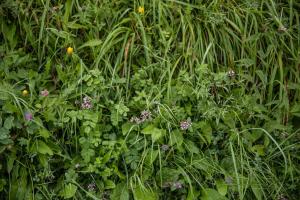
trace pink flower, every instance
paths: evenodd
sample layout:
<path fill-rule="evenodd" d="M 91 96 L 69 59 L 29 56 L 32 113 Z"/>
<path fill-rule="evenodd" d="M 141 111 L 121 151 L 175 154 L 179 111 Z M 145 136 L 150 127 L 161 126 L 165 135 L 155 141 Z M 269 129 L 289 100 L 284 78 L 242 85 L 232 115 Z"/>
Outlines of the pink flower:
<path fill-rule="evenodd" d="M 86 97 L 83 98 L 83 103 L 81 105 L 82 109 L 91 109 L 93 106 L 90 98 L 86 96 Z"/>
<path fill-rule="evenodd" d="M 193 123 L 189 120 L 185 120 L 185 121 L 180 122 L 180 126 L 181 130 L 186 130 L 190 128 L 192 124 Z"/>
<path fill-rule="evenodd" d="M 49 95 L 49 91 L 46 89 L 45 89 L 41 91 L 41 96 L 47 97 Z"/>
<path fill-rule="evenodd" d="M 29 121 L 33 120 L 33 115 L 31 113 L 27 112 L 25 114 L 25 120 Z"/>

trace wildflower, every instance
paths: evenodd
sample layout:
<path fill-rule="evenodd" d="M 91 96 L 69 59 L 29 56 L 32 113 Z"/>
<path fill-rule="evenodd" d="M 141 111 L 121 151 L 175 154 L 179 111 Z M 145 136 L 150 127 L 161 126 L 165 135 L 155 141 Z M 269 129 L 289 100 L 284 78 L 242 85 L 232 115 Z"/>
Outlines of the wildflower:
<path fill-rule="evenodd" d="M 140 6 L 138 8 L 138 13 L 143 14 L 144 14 L 145 10 L 144 11 L 144 7 Z"/>
<path fill-rule="evenodd" d="M 161 147 L 162 151 L 167 151 L 169 148 L 169 146 L 165 144 L 164 143 Z"/>
<path fill-rule="evenodd" d="M 96 188 L 96 184 L 94 183 L 90 183 L 87 188 L 88 188 L 89 191 L 94 191 Z"/>
<path fill-rule="evenodd" d="M 74 50 L 72 47 L 68 47 L 67 49 L 67 53 L 68 55 L 72 55 Z"/>
<path fill-rule="evenodd" d="M 25 114 L 25 120 L 29 121 L 33 120 L 33 115 L 31 113 L 27 112 Z"/>
<path fill-rule="evenodd" d="M 235 76 L 235 70 L 234 72 L 231 68 L 228 72 L 228 76 L 231 78 Z"/>
<path fill-rule="evenodd" d="M 77 170 L 80 166 L 80 164 L 78 162 L 76 165 L 75 163 L 75 167 Z"/>
<path fill-rule="evenodd" d="M 174 182 L 173 185 L 174 188 L 178 189 L 182 189 L 183 188 L 183 184 L 179 182 Z"/>
<path fill-rule="evenodd" d="M 81 105 L 82 109 L 91 109 L 92 107 L 91 99 L 90 98 L 86 96 L 86 97 L 83 98 L 83 103 Z"/>
<path fill-rule="evenodd" d="M 137 116 L 136 118 L 135 116 L 131 118 L 130 121 L 132 123 L 140 124 L 141 122 L 141 121 Z"/>
<path fill-rule="evenodd" d="M 278 29 L 278 32 L 282 33 L 287 31 L 287 28 L 285 26 L 281 25 L 280 25 Z"/>
<path fill-rule="evenodd" d="M 41 91 L 41 96 L 47 97 L 49 95 L 49 91 L 46 89 L 45 89 Z"/>
<path fill-rule="evenodd" d="M 140 117 L 142 120 L 143 121 L 151 119 L 151 113 L 152 112 L 148 111 L 145 110 L 141 112 L 141 116 Z"/>
<path fill-rule="evenodd" d="M 27 91 L 26 89 L 22 91 L 22 95 L 25 96 L 27 96 L 29 94 L 28 89 Z"/>
<path fill-rule="evenodd" d="M 152 112 L 148 111 L 145 110 L 141 112 L 140 117 L 133 116 L 130 120 L 130 122 L 138 124 L 142 123 L 148 120 L 151 120 L 151 113 Z"/>
<path fill-rule="evenodd" d="M 193 123 L 189 120 L 185 120 L 185 121 L 180 122 L 180 126 L 181 130 L 186 130 L 190 128 L 192 124 Z"/>

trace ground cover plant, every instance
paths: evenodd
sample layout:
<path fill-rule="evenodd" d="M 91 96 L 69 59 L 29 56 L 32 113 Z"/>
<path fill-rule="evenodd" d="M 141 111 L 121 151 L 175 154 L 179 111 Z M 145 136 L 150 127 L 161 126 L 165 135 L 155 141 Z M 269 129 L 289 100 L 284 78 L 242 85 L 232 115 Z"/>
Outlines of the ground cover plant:
<path fill-rule="evenodd" d="M 299 199 L 300 179 L 300 77 L 300 3 L 296 0 L 238 0 L 232 1 L 214 0 L 56 0 L 1 0 L 0 6 L 0 199 L 75 199 L 152 200 L 161 199 L 212 200 L 239 199 L 252 200 L 273 199 L 282 200 Z"/>

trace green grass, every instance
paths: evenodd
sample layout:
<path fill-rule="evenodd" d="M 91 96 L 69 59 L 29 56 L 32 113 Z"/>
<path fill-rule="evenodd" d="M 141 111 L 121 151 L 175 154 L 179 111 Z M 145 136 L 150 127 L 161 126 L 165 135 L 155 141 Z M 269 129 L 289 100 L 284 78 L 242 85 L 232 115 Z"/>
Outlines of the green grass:
<path fill-rule="evenodd" d="M 247 199 L 298 199 L 300 183 L 299 159 L 300 77 L 300 20 L 299 16 L 300 4 L 295 0 L 262 0 L 232 1 L 214 0 L 210 1 L 178 0 L 127 1 L 123 0 L 70 0 L 64 1 L 36 0 L 4 0 L 0 6 L 0 198 L 7 199 L 100 199 L 124 200 L 185 199 L 190 200 Z M 67 54 L 67 47 L 75 48 L 71 56 Z M 49 96 L 40 95 L 43 90 L 49 91 Z M 33 115 L 33 120 L 26 120 L 29 112 Z M 140 6 L 144 7 L 145 13 L 137 12 Z M 29 95 L 22 95 L 24 90 L 28 91 Z M 182 130 L 186 122 L 188 127 Z"/>

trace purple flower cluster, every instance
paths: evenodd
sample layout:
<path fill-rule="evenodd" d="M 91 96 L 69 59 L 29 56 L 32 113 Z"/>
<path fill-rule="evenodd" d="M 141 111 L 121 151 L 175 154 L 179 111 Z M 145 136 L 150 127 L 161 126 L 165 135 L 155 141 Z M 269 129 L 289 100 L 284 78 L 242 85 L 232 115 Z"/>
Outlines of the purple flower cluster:
<path fill-rule="evenodd" d="M 164 188 L 169 188 L 167 187 L 177 189 L 182 189 L 183 188 L 183 184 L 181 182 L 177 181 L 173 182 L 166 182 L 161 186 Z"/>
<path fill-rule="evenodd" d="M 32 113 L 26 112 L 24 116 L 25 116 L 25 120 L 30 121 L 34 120 L 33 119 L 33 117 Z"/>
<path fill-rule="evenodd" d="M 46 89 L 45 89 L 41 91 L 41 96 L 47 97 L 49 95 L 49 91 Z"/>
<path fill-rule="evenodd" d="M 83 103 L 81 105 L 82 109 L 91 109 L 92 107 L 92 103 L 90 98 L 86 96 L 83 98 Z"/>
<path fill-rule="evenodd" d="M 235 70 L 234 72 L 231 68 L 228 72 L 228 77 L 233 78 L 235 75 Z"/>
<path fill-rule="evenodd" d="M 96 184 L 94 183 L 90 183 L 87 188 L 88 188 L 89 191 L 94 191 L 96 188 Z"/>
<path fill-rule="evenodd" d="M 189 120 L 183 120 L 185 121 L 181 121 L 180 124 L 180 129 L 182 130 L 186 130 L 190 128 L 192 124 L 193 123 Z"/>
<path fill-rule="evenodd" d="M 143 110 L 145 111 L 142 111 L 139 117 L 137 117 L 135 116 L 130 119 L 130 122 L 138 124 L 140 124 L 146 121 L 151 120 L 151 115 L 152 115 L 150 111 Z"/>
<path fill-rule="evenodd" d="M 182 189 L 183 188 L 183 184 L 179 182 L 174 182 L 173 185 L 174 188 L 178 189 Z"/>

